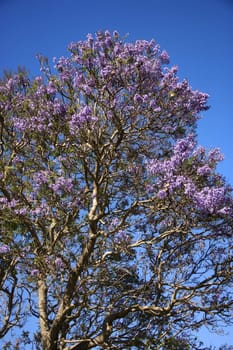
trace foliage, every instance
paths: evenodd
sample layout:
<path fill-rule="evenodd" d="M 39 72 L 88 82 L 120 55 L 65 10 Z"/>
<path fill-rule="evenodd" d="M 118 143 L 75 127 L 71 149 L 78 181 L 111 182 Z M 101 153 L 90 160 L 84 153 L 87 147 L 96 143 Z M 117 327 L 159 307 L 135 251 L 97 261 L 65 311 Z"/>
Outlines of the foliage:
<path fill-rule="evenodd" d="M 216 171 L 216 167 L 222 156 L 218 149 L 207 151 L 196 144 L 195 128 L 201 112 L 207 109 L 207 95 L 191 89 L 187 81 L 178 81 L 177 68 L 168 66 L 169 56 L 153 41 L 139 40 L 132 44 L 122 40 L 117 32 L 98 32 L 95 39 L 89 34 L 86 41 L 70 44 L 71 57 L 55 59 L 55 70 L 50 68 L 46 59 L 40 57 L 42 75 L 31 80 L 24 71 L 4 77 L 0 84 L 0 140 L 1 146 L 0 169 L 0 229 L 1 297 L 0 336 L 4 339 L 8 330 L 34 317 L 39 320 L 39 328 L 34 339 L 38 347 L 44 350 L 119 349 L 159 349 L 187 331 L 192 332 L 204 325 L 212 327 L 231 322 L 232 296 L 232 189 Z M 22 339 L 27 342 L 27 331 Z"/>

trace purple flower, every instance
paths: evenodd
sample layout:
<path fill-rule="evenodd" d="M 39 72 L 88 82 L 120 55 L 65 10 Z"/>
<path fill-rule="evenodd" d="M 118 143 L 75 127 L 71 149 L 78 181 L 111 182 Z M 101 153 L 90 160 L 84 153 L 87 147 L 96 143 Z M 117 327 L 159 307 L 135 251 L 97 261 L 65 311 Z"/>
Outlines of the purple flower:
<path fill-rule="evenodd" d="M 9 202 L 8 201 L 5 197 L 1 197 L 0 199 L 0 203 L 3 207 L 7 206 Z"/>
<path fill-rule="evenodd" d="M 175 180 L 175 184 L 174 187 L 177 188 L 181 187 L 184 183 L 185 183 L 186 179 L 185 177 L 181 175 L 182 176 L 177 176 Z"/>
<path fill-rule="evenodd" d="M 40 272 L 38 269 L 34 269 L 30 271 L 30 275 L 34 277 L 38 276 Z"/>
<path fill-rule="evenodd" d="M 158 107 L 154 108 L 154 113 L 160 113 L 161 111 L 161 107 Z M 152 102 L 153 104 L 153 101 Z"/>
<path fill-rule="evenodd" d="M 194 183 L 190 180 L 186 180 L 188 181 L 184 184 L 185 189 L 184 193 L 190 197 L 188 198 L 193 198 L 193 197 L 196 192 L 196 187 Z"/>
<path fill-rule="evenodd" d="M 151 159 L 153 160 L 147 161 L 147 164 L 146 164 L 148 172 L 152 175 L 154 175 L 158 173 L 159 173 L 159 172 L 161 168 L 161 162 L 155 159 Z"/>
<path fill-rule="evenodd" d="M 39 203 L 38 206 L 33 209 L 30 210 L 30 214 L 37 216 L 41 216 L 48 215 L 49 210 L 48 206 L 46 202 L 41 202 L 43 203 Z"/>
<path fill-rule="evenodd" d="M 7 203 L 8 208 L 13 209 L 18 205 L 19 201 L 15 200 L 17 199 L 13 199 Z"/>
<path fill-rule="evenodd" d="M 85 106 L 79 113 L 75 114 L 72 115 L 72 118 L 69 124 L 70 124 L 70 129 L 71 133 L 76 134 L 77 131 L 83 127 L 88 123 L 92 123 L 98 120 L 98 118 L 92 114 L 92 110 L 87 106 Z"/>
<path fill-rule="evenodd" d="M 215 149 L 210 150 L 208 154 L 209 160 L 209 161 L 218 162 L 223 160 L 224 158 L 224 157 L 219 148 L 215 148 Z"/>
<path fill-rule="evenodd" d="M 113 218 L 111 222 L 110 223 L 110 227 L 113 227 L 118 225 L 119 223 L 119 219 L 117 218 Z"/>
<path fill-rule="evenodd" d="M 68 178 L 68 179 L 62 176 L 58 178 L 57 178 L 55 182 L 49 186 L 57 195 L 61 194 L 62 191 L 71 193 L 73 190 L 73 186 L 72 179 Z"/>
<path fill-rule="evenodd" d="M 192 151 L 193 151 L 195 146 L 194 136 L 195 135 L 191 134 L 186 138 L 178 140 L 175 146 L 174 147 L 174 155 L 180 159 L 180 160 L 184 160 L 186 158 L 191 155 Z"/>
<path fill-rule="evenodd" d="M 85 80 L 84 79 L 83 75 L 79 72 L 78 72 L 75 77 L 74 80 L 74 87 L 76 88 L 80 88 L 81 84 L 83 84 Z"/>
<path fill-rule="evenodd" d="M 193 155 L 193 156 L 197 157 L 205 155 L 206 151 L 204 147 L 203 146 L 199 146 L 194 150 Z"/>
<path fill-rule="evenodd" d="M 93 89 L 92 88 L 92 87 L 87 84 L 84 84 L 82 87 L 83 90 L 85 94 L 90 95 L 91 94 Z"/>
<path fill-rule="evenodd" d="M 22 132 L 23 131 L 24 131 L 28 128 L 30 123 L 29 120 L 21 118 L 15 117 L 14 120 L 14 125 L 15 129 L 16 129 Z"/>
<path fill-rule="evenodd" d="M 143 98 L 138 94 L 136 93 L 134 97 L 134 102 L 137 103 L 142 103 L 143 102 Z"/>
<path fill-rule="evenodd" d="M 53 81 L 49 81 L 47 89 L 47 92 L 52 95 L 56 93 L 57 91 L 57 89 Z"/>
<path fill-rule="evenodd" d="M 232 208 L 228 207 L 224 207 L 219 210 L 218 211 L 219 214 L 229 215 L 232 214 Z"/>
<path fill-rule="evenodd" d="M 87 34 L 87 39 L 90 46 L 92 46 L 94 40 L 92 34 L 90 33 Z"/>
<path fill-rule="evenodd" d="M 41 171 L 40 171 L 34 174 L 33 179 L 36 189 L 39 189 L 41 185 L 48 183 L 49 179 L 49 175 L 50 175 L 48 171 L 47 170 L 43 170 Z"/>
<path fill-rule="evenodd" d="M 31 214 L 36 215 L 36 216 L 41 214 L 43 212 L 41 207 L 37 207 L 29 212 L 31 212 Z"/>
<path fill-rule="evenodd" d="M 116 31 L 113 31 L 113 37 L 117 39 L 119 36 L 119 35 L 118 31 L 114 30 Z"/>
<path fill-rule="evenodd" d="M 61 258 L 59 257 L 57 258 L 56 258 L 54 262 L 57 269 L 58 268 L 59 269 L 63 267 L 63 262 Z"/>
<path fill-rule="evenodd" d="M 220 207 L 221 206 L 223 205 L 225 198 L 225 189 L 224 187 L 220 187 L 214 188 L 204 187 L 203 189 L 195 194 L 194 199 L 195 200 L 197 205 L 203 210 L 212 213 L 216 213 Z"/>
<path fill-rule="evenodd" d="M 43 80 L 42 76 L 37 76 L 36 78 L 35 76 L 35 81 L 39 84 L 40 84 L 44 81 Z"/>
<path fill-rule="evenodd" d="M 10 252 L 10 248 L 6 245 L 4 244 L 0 246 L 0 254 L 6 254 Z"/>
<path fill-rule="evenodd" d="M 203 166 L 198 168 L 197 170 L 197 174 L 202 176 L 203 175 L 209 175 L 211 173 L 211 169 L 207 164 Z"/>
<path fill-rule="evenodd" d="M 128 244 L 130 243 L 130 236 L 123 230 L 119 230 L 114 238 L 114 243 L 119 244 L 125 243 Z"/>
<path fill-rule="evenodd" d="M 112 66 L 106 65 L 108 66 L 103 67 L 101 71 L 101 73 L 105 79 L 112 74 L 113 69 Z"/>
<path fill-rule="evenodd" d="M 146 191 L 149 193 L 155 192 L 153 191 L 155 190 L 153 185 L 149 184 L 147 184 L 146 187 Z"/>
<path fill-rule="evenodd" d="M 20 215 L 26 215 L 28 213 L 28 209 L 26 208 L 19 208 L 21 209 L 17 209 L 13 212 L 15 212 L 15 214 Z"/>
<path fill-rule="evenodd" d="M 160 60 L 161 58 L 162 63 L 167 64 L 169 64 L 169 56 L 167 52 L 166 51 L 162 51 L 160 55 Z"/>
<path fill-rule="evenodd" d="M 70 79 L 72 75 L 73 70 L 72 69 L 71 62 L 69 58 L 61 57 L 60 57 L 55 65 L 55 67 L 60 74 L 60 78 L 62 82 L 64 82 Z"/>
<path fill-rule="evenodd" d="M 14 85 L 14 80 L 11 78 L 7 81 L 6 86 L 8 90 L 9 90 L 13 89 Z"/>
<path fill-rule="evenodd" d="M 165 199 L 167 195 L 167 190 L 159 190 L 157 194 L 157 197 L 160 199 Z"/>

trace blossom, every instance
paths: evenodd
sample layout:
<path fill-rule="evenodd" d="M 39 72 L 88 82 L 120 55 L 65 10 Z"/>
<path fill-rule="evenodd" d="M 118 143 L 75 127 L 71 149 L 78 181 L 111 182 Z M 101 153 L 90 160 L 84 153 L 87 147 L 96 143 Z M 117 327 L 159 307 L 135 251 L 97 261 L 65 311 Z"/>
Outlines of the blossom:
<path fill-rule="evenodd" d="M 202 166 L 197 169 L 197 174 L 200 175 L 209 175 L 211 173 L 211 169 L 208 164 L 206 164 Z"/>
<path fill-rule="evenodd" d="M 61 194 L 62 191 L 71 193 L 73 189 L 73 184 L 72 179 L 63 177 L 64 176 L 59 176 L 61 177 L 56 178 L 55 182 L 49 185 L 49 186 L 57 195 Z"/>
<path fill-rule="evenodd" d="M 134 98 L 134 102 L 137 103 L 142 103 L 143 102 L 143 98 L 138 94 L 135 94 Z"/>
<path fill-rule="evenodd" d="M 36 205 L 33 209 L 30 210 L 30 214 L 37 217 L 40 216 L 44 216 L 48 215 L 49 209 L 48 204 L 45 202 L 40 202 L 42 203 L 37 203 L 37 207 Z"/>
<path fill-rule="evenodd" d="M 215 149 L 210 150 L 208 154 L 209 161 L 218 162 L 223 160 L 224 159 L 224 155 L 221 152 L 219 148 L 215 148 Z"/>
<path fill-rule="evenodd" d="M 85 80 L 83 76 L 80 72 L 77 72 L 74 78 L 74 86 L 75 88 L 79 88 L 81 85 L 82 84 L 86 81 Z"/>
<path fill-rule="evenodd" d="M 10 252 L 10 249 L 7 245 L 3 244 L 4 245 L 0 245 L 0 254 L 6 254 Z"/>
<path fill-rule="evenodd" d="M 161 58 L 162 63 L 167 64 L 169 64 L 169 56 L 167 52 L 166 51 L 162 51 L 160 55 L 160 60 Z"/>
<path fill-rule="evenodd" d="M 7 206 L 9 202 L 8 202 L 7 198 L 3 197 L 0 197 L 0 203 L 2 206 L 3 207 Z"/>
<path fill-rule="evenodd" d="M 174 158 L 176 157 L 180 160 L 182 160 L 186 158 L 191 154 L 194 149 L 195 143 L 194 136 L 195 135 L 191 134 L 186 138 L 178 140 L 174 147 Z"/>
<path fill-rule="evenodd" d="M 90 123 L 92 123 L 98 120 L 98 118 L 97 117 L 93 115 L 92 111 L 88 106 L 84 106 L 80 111 L 79 113 L 73 114 L 71 120 L 69 124 L 71 133 L 75 134 L 76 132 L 87 124 Z"/>
<path fill-rule="evenodd" d="M 157 196 L 159 199 L 163 199 L 166 198 L 167 194 L 167 191 L 162 189 L 163 190 L 159 190 L 157 194 Z"/>
<path fill-rule="evenodd" d="M 149 193 L 153 193 L 155 190 L 154 185 L 150 184 L 147 184 L 146 187 L 146 191 Z"/>
<path fill-rule="evenodd" d="M 52 95 L 56 93 L 57 91 L 57 89 L 55 83 L 53 81 L 49 81 L 47 89 L 47 92 Z"/>
<path fill-rule="evenodd" d="M 218 210 L 218 213 L 221 214 L 228 215 L 232 214 L 233 209 L 230 207 L 226 207 L 226 206 Z"/>
<path fill-rule="evenodd" d="M 185 176 L 181 175 L 177 175 L 179 176 L 176 176 L 174 183 L 174 187 L 177 188 L 181 187 L 186 181 L 186 180 Z"/>
<path fill-rule="evenodd" d="M 43 170 L 36 172 L 33 177 L 34 184 L 36 188 L 37 189 L 38 189 L 44 184 L 48 183 L 50 175 L 50 172 L 47 170 Z"/>
<path fill-rule="evenodd" d="M 131 239 L 129 235 L 123 230 L 119 230 L 116 234 L 114 238 L 114 243 L 119 244 L 124 244 L 122 243 L 129 244 Z"/>
<path fill-rule="evenodd" d="M 14 84 L 14 80 L 11 78 L 7 81 L 6 85 L 7 89 L 11 90 L 12 88 L 13 90 Z"/>
<path fill-rule="evenodd" d="M 40 272 L 38 269 L 33 269 L 30 271 L 30 275 L 34 277 L 38 276 Z"/>
<path fill-rule="evenodd" d="M 117 39 L 119 36 L 119 35 L 118 31 L 114 30 L 113 33 L 113 37 Z"/>
<path fill-rule="evenodd" d="M 19 215 L 26 215 L 28 213 L 28 209 L 24 207 L 23 208 L 15 209 L 14 212 Z"/>
<path fill-rule="evenodd" d="M 208 212 L 212 213 L 216 213 L 220 207 L 224 203 L 225 197 L 225 188 L 223 187 L 216 187 L 212 188 L 208 187 L 204 187 L 201 191 L 197 191 L 195 195 L 194 194 L 194 199 L 197 205 L 202 209 Z"/>
<path fill-rule="evenodd" d="M 14 126 L 16 130 L 21 131 L 25 131 L 25 129 L 27 129 L 29 125 L 30 121 L 29 123 L 29 120 L 22 118 L 15 117 L 14 120 Z"/>
<path fill-rule="evenodd" d="M 53 103 L 53 107 L 52 105 L 55 114 L 61 114 L 59 115 L 64 116 L 66 112 L 66 108 L 65 104 L 61 101 L 59 99 L 55 98 Z"/>
<path fill-rule="evenodd" d="M 110 227 L 112 228 L 118 225 L 119 223 L 119 219 L 117 218 L 113 218 L 110 223 Z"/>
<path fill-rule="evenodd" d="M 54 262 L 57 269 L 58 267 L 58 269 L 62 268 L 63 264 L 63 262 L 61 258 L 59 257 L 57 257 Z"/>

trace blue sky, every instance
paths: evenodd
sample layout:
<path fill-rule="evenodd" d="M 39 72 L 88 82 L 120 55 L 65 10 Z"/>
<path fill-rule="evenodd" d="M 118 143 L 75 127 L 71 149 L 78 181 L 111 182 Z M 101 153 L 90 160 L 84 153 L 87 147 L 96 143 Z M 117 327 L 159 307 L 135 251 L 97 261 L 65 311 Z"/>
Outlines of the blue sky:
<path fill-rule="evenodd" d="M 0 0 L 0 75 L 4 69 L 16 70 L 18 65 L 25 66 L 33 76 L 39 74 L 39 65 L 35 56 L 40 53 L 48 57 L 52 63 L 52 58 L 68 54 L 66 48 L 70 42 L 85 39 L 87 33 L 93 33 L 100 29 L 118 30 L 122 35 L 129 33 L 128 40 L 149 39 L 154 38 L 169 54 L 172 63 L 179 66 L 179 77 L 188 79 L 193 88 L 206 92 L 210 95 L 209 103 L 212 109 L 204 113 L 203 118 L 199 123 L 198 132 L 199 143 L 207 147 L 220 147 L 225 155 L 225 159 L 218 168 L 233 185 L 233 63 L 233 0 L 92 0 L 84 1 L 72 0 Z M 205 337 L 206 342 L 215 345 L 226 342 L 230 342 L 231 336 L 219 337 L 209 335 Z"/>

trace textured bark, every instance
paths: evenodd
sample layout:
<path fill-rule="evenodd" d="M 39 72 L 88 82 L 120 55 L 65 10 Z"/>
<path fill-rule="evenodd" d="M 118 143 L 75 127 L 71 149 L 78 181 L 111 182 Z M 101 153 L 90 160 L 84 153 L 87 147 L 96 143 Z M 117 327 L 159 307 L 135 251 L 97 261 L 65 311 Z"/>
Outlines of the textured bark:
<path fill-rule="evenodd" d="M 38 284 L 38 295 L 39 315 L 40 328 L 42 340 L 42 346 L 43 350 L 54 350 L 57 348 L 51 346 L 50 338 L 49 333 L 48 319 L 47 310 L 47 287 L 45 281 L 39 279 Z"/>

